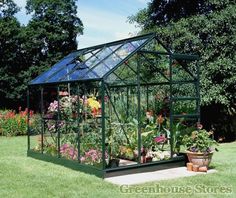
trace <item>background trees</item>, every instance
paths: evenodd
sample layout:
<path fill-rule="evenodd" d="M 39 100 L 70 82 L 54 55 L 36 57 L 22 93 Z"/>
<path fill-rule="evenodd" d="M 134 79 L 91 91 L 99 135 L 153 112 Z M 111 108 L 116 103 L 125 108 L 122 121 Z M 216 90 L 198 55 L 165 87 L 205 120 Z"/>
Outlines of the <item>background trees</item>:
<path fill-rule="evenodd" d="M 155 31 L 164 44 L 175 51 L 179 52 L 197 54 L 201 56 L 200 64 L 201 68 L 201 86 L 202 108 L 202 121 L 207 128 L 214 127 L 216 130 L 216 135 L 228 139 L 236 139 L 236 74 L 236 68 L 235 64 L 236 60 L 235 50 L 236 40 L 236 2 L 227 0 L 225 1 L 215 0 L 201 1 L 183 1 L 175 0 L 169 1 L 163 0 L 161 1 L 153 0 L 146 9 L 142 10 L 134 16 L 130 17 L 130 22 L 137 22 L 142 28 L 142 32 L 146 32 Z M 188 6 L 190 2 L 193 6 Z"/>
<path fill-rule="evenodd" d="M 21 28 L 20 24 L 14 16 L 14 15 L 19 9 L 13 1 L 9 0 L 4 0 L 6 1 L 1 1 L 0 6 L 0 102 L 1 106 L 7 106 L 7 100 L 12 100 L 16 97 L 18 99 L 16 87 L 18 80 L 15 75 L 18 70 L 18 61 L 21 57 L 20 52 L 20 36 Z"/>
<path fill-rule="evenodd" d="M 26 26 L 21 26 L 14 15 L 19 9 L 12 0 L 5 0 L 0 5 L 0 26 L 2 31 L 0 33 L 0 46 L 1 50 L 0 57 L 1 58 L 0 63 L 1 67 L 0 72 L 0 81 L 1 85 L 0 89 L 1 95 L 1 107 L 6 107 L 15 108 L 20 105 L 24 105 L 25 101 L 27 84 L 30 80 L 55 63 L 64 56 L 72 51 L 77 49 L 77 44 L 76 40 L 77 36 L 83 32 L 83 25 L 81 21 L 77 16 L 77 7 L 74 0 L 28 0 L 26 7 L 27 13 L 32 15 L 32 18 Z"/>

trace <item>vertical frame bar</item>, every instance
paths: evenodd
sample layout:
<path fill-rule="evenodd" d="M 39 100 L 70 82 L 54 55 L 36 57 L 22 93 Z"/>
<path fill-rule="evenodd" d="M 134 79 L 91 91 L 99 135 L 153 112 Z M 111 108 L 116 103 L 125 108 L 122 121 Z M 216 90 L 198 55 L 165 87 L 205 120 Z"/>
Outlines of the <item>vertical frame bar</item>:
<path fill-rule="evenodd" d="M 80 102 L 79 93 L 80 87 L 79 89 L 79 84 L 77 84 L 77 98 L 78 102 L 77 107 L 77 142 L 78 140 L 77 144 L 78 143 L 77 147 L 78 151 L 78 159 L 79 163 L 81 162 L 80 151 Z"/>
<path fill-rule="evenodd" d="M 28 109 L 27 114 L 27 149 L 29 152 L 30 148 L 30 89 L 28 85 L 27 90 L 27 111 Z"/>
<path fill-rule="evenodd" d="M 43 153 L 44 147 L 43 149 L 44 145 L 43 147 L 44 143 L 44 132 L 45 128 L 44 130 L 45 125 L 43 116 L 44 112 L 43 105 L 44 101 L 43 92 L 44 94 L 44 89 L 45 88 L 41 87 L 40 92 L 40 105 L 41 121 L 41 153 Z"/>
<path fill-rule="evenodd" d="M 129 88 L 127 85 L 126 96 L 127 96 L 126 101 L 126 119 L 128 119 L 129 115 Z"/>
<path fill-rule="evenodd" d="M 173 102 L 174 102 L 172 98 L 173 98 L 173 86 L 172 71 L 172 58 L 173 57 L 169 56 L 169 71 L 170 75 L 169 77 L 170 95 L 169 101 L 170 109 L 170 145 L 171 155 L 171 159 L 173 156 Z"/>
<path fill-rule="evenodd" d="M 141 140 L 142 142 L 141 135 L 141 104 L 140 87 L 140 60 L 139 53 L 137 53 L 137 91 L 138 107 L 138 162 L 140 165 L 141 161 Z"/>
<path fill-rule="evenodd" d="M 60 154 L 60 131 L 59 127 L 60 117 L 60 97 L 59 93 L 60 91 L 60 87 L 61 86 L 57 85 L 57 94 L 58 108 L 57 106 L 58 111 L 56 125 L 56 129 L 58 137 L 57 142 L 58 146 L 57 144 L 58 148 L 57 148 L 58 150 L 58 157 L 59 159 L 61 155 Z"/>
<path fill-rule="evenodd" d="M 146 111 L 149 111 L 149 87 L 147 84 L 146 89 Z"/>
<path fill-rule="evenodd" d="M 102 159 L 103 171 L 106 167 L 105 152 L 105 137 L 106 139 L 105 134 L 105 99 L 104 101 L 105 95 L 105 84 L 104 79 L 102 79 L 101 84 L 101 99 L 102 105 L 101 103 L 102 113 Z"/>
<path fill-rule="evenodd" d="M 198 120 L 199 124 L 201 120 L 200 112 L 201 114 L 200 107 L 200 99 L 201 101 L 200 94 L 200 70 L 199 61 L 196 62 L 197 71 L 197 75 L 196 90 L 196 95 L 197 99 L 196 102 L 197 114 L 199 115 Z"/>

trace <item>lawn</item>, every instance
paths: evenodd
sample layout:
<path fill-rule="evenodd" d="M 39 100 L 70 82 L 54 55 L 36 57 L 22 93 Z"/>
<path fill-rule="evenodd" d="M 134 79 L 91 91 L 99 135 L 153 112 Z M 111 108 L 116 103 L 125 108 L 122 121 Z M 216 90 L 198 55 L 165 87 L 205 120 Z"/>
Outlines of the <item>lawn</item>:
<path fill-rule="evenodd" d="M 172 194 L 144 194 L 136 193 L 129 194 L 120 192 L 120 187 L 104 181 L 102 179 L 57 165 L 50 163 L 41 161 L 26 157 L 26 137 L 14 137 L 8 138 L 4 137 L 0 137 L 0 197 L 15 197 L 19 198 L 48 197 L 65 197 L 69 198 L 74 197 L 113 197 L 111 198 L 120 197 L 189 197 L 189 194 L 180 194 L 176 193 Z M 155 187 L 157 186 L 167 188 L 173 187 L 192 188 L 197 185 L 199 187 L 198 191 L 202 191 L 202 189 L 208 186 L 207 190 L 216 190 L 222 187 L 232 190 L 232 193 L 224 194 L 214 193 L 202 194 L 198 192 L 191 195 L 191 197 L 235 197 L 236 193 L 236 172 L 235 167 L 236 161 L 236 157 L 235 153 L 236 149 L 236 142 L 221 144 L 219 147 L 220 152 L 214 154 L 212 164 L 218 172 L 213 174 L 201 175 L 191 177 L 165 181 L 148 183 L 134 186 L 138 188 L 131 187 L 132 192 L 135 190 L 148 187 Z"/>

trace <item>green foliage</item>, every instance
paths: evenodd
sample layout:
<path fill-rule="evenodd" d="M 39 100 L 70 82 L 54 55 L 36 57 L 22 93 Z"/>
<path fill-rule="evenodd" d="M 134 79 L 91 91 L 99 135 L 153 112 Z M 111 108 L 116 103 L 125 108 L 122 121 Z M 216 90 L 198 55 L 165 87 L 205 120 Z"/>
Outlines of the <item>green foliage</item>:
<path fill-rule="evenodd" d="M 11 0 L 7 0 L 0 4 L 0 26 L 1 30 L 0 35 L 0 48 L 1 52 L 0 57 L 0 92 L 1 106 L 4 107 L 16 108 L 21 104 L 26 104 L 26 91 L 28 82 L 50 67 L 67 54 L 77 49 L 77 44 L 76 40 L 77 36 L 83 32 L 83 25 L 81 21 L 77 16 L 77 8 L 75 0 L 57 0 L 53 1 L 49 0 L 28 0 L 26 8 L 28 14 L 32 14 L 32 18 L 26 26 L 21 26 L 14 15 L 19 9 Z"/>
<path fill-rule="evenodd" d="M 0 7 L 0 30 L 1 28 L 0 35 L 0 74 L 0 93 L 1 107 L 5 107 L 7 102 L 11 102 L 11 99 L 16 98 L 14 99 L 19 99 L 17 85 L 19 82 L 16 73 L 20 71 L 18 66 L 21 59 L 21 54 L 19 49 L 20 43 L 20 38 L 19 36 L 21 29 L 20 25 L 16 18 L 13 16 L 18 10 L 18 8 L 14 2 L 10 0 L 5 1 L 1 2 Z M 6 101 L 7 98 L 10 101 Z"/>
<path fill-rule="evenodd" d="M 28 110 L 26 109 L 23 111 L 20 110 L 18 114 L 14 111 L 10 110 L 0 111 L 0 134 L 6 136 L 27 135 L 27 116 Z M 33 118 L 30 122 L 30 124 L 33 128 L 34 126 L 34 120 Z M 35 116 L 31 110 L 30 113 L 31 117 L 33 117 Z"/>
<path fill-rule="evenodd" d="M 200 152 L 205 153 L 212 152 L 212 148 L 211 147 L 215 144 L 217 144 L 218 143 L 209 136 L 213 134 L 211 132 L 207 132 L 207 131 L 203 129 L 198 131 L 194 131 L 190 134 L 192 135 L 185 135 L 183 138 L 183 145 L 186 146 L 187 150 L 193 152 Z"/>
<path fill-rule="evenodd" d="M 0 2 L 0 18 L 4 17 L 8 18 L 8 17 L 10 18 L 19 11 L 19 7 L 17 7 L 17 6 L 14 2 L 13 0 L 4 0 Z"/>
<path fill-rule="evenodd" d="M 137 14 L 136 17 L 131 17 L 131 21 L 140 23 L 139 25 L 143 27 L 142 32 L 156 32 L 159 38 L 164 44 L 175 52 L 197 54 L 201 57 L 199 64 L 200 64 L 201 90 L 201 106 L 207 106 L 216 105 L 221 107 L 221 114 L 218 114 L 218 118 L 209 123 L 207 120 L 203 120 L 209 128 L 212 124 L 218 126 L 217 122 L 224 119 L 229 116 L 232 121 L 230 124 L 232 126 L 235 119 L 236 109 L 236 90 L 235 83 L 236 79 L 235 75 L 236 71 L 235 63 L 236 61 L 235 50 L 236 38 L 235 34 L 236 30 L 236 12 L 235 14 L 236 5 L 235 1 L 229 1 L 209 0 L 208 2 L 211 6 L 211 12 L 203 14 L 197 14 L 187 18 L 181 18 L 175 22 L 171 21 L 162 26 L 153 25 L 149 27 L 144 27 L 144 22 L 150 20 L 148 13 Z M 236 138 L 235 128 L 230 127 L 232 131 L 224 131 L 222 126 L 216 129 L 224 136 L 226 136 L 221 132 L 228 133 L 235 133 L 234 137 L 232 139 Z M 140 17 L 144 17 L 141 20 Z M 213 115 L 208 115 L 209 117 Z"/>

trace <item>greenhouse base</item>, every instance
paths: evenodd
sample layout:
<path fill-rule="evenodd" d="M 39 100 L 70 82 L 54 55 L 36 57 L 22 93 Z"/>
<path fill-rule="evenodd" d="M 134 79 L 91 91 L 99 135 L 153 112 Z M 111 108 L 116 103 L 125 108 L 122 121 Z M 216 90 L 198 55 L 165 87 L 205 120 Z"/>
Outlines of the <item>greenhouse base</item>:
<path fill-rule="evenodd" d="M 112 168 L 111 168 L 104 170 L 99 169 L 95 167 L 89 165 L 79 164 L 78 162 L 61 158 L 55 157 L 57 156 L 52 156 L 45 154 L 40 153 L 30 150 L 27 151 L 27 156 L 30 157 L 44 161 L 49 162 L 56 164 L 61 165 L 68 168 L 79 171 L 89 174 L 94 175 L 101 178 L 106 178 L 116 176 L 131 174 L 160 170 L 177 167 L 184 166 L 186 161 L 186 157 L 185 155 L 181 155 L 172 159 L 159 161 L 142 164 L 137 164 L 124 167 Z"/>

